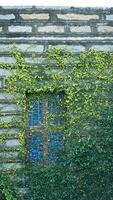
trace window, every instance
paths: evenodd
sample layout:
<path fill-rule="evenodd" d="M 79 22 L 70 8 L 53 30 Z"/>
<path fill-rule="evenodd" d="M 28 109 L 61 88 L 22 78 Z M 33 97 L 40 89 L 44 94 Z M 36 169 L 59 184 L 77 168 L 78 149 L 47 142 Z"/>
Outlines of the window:
<path fill-rule="evenodd" d="M 29 115 L 28 124 L 29 124 L 28 129 L 29 134 L 28 141 L 28 154 L 30 162 L 41 162 L 46 163 L 54 161 L 58 160 L 57 159 L 57 152 L 61 150 L 62 148 L 62 144 L 64 125 L 64 106 L 63 104 L 64 100 L 64 96 L 63 92 L 58 94 L 49 94 L 38 97 L 38 95 L 30 95 L 28 99 L 29 99 L 29 110 L 28 117 Z"/>

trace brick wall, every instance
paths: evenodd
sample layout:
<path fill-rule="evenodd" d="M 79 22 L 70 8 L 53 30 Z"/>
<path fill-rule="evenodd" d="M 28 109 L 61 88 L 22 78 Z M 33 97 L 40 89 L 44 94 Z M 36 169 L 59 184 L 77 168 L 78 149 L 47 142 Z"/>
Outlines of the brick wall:
<path fill-rule="evenodd" d="M 0 62 L 11 63 L 15 63 L 14 59 L 10 57 L 9 53 L 9 49 L 12 44 L 16 43 L 18 48 L 24 53 L 26 62 L 31 64 L 42 63 L 42 64 L 46 62 L 45 53 L 44 53 L 46 49 L 52 46 L 58 46 L 66 48 L 72 50 L 76 54 L 89 49 L 104 50 L 109 51 L 113 51 L 113 8 L 106 9 L 96 8 L 55 8 L 50 8 L 44 7 L 40 8 L 36 7 L 0 7 Z M 19 148 L 18 135 L 18 131 L 16 128 L 8 129 L 4 129 L 3 126 L 0 130 L 0 135 L 5 135 L 8 131 L 8 136 L 5 144 L 6 150 L 3 154 L 2 149 L 5 148 L 1 146 L 0 159 L 0 170 L 8 168 L 8 169 L 17 168 L 21 166 L 18 156 Z M 5 92 L 3 88 L 3 76 L 7 76 L 10 75 L 9 71 L 0 69 L 0 119 L 7 122 L 11 121 L 12 116 L 16 115 L 18 108 L 13 101 L 13 96 Z M 30 59 L 30 55 L 34 52 L 36 55 L 35 59 Z M 4 113 L 8 115 L 4 116 Z M 11 151 L 14 149 L 16 151 Z"/>

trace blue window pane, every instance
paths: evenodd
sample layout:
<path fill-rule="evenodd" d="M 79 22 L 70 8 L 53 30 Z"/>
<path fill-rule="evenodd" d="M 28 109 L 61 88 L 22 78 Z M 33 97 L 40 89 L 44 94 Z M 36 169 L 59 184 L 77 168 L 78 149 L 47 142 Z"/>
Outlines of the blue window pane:
<path fill-rule="evenodd" d="M 42 134 L 38 133 L 32 133 L 34 134 L 30 136 L 29 139 L 29 153 L 30 161 L 34 162 L 41 161 L 42 161 L 43 157 L 43 138 Z"/>
<path fill-rule="evenodd" d="M 29 112 L 29 125 L 30 127 L 37 126 L 38 126 L 42 123 L 43 119 L 43 104 L 41 103 L 35 103 L 37 104 L 33 104 L 30 109 Z"/>
<path fill-rule="evenodd" d="M 49 159 L 48 157 L 49 161 L 56 161 L 57 160 L 57 156 L 58 150 L 59 152 L 62 148 L 63 134 L 62 132 L 50 132 L 49 135 L 48 147 Z"/>
<path fill-rule="evenodd" d="M 62 100 L 64 96 L 63 94 L 58 94 L 60 95 L 55 95 L 49 96 L 49 117 L 50 123 L 55 124 L 57 125 L 62 123 L 63 109 Z"/>

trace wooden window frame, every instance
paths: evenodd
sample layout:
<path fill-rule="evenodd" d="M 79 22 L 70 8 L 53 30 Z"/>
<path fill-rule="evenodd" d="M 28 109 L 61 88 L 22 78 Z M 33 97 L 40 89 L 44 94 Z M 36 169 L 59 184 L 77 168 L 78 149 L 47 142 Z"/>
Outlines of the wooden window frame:
<path fill-rule="evenodd" d="M 30 96 L 35 95 L 35 96 L 39 94 L 38 93 L 36 94 L 32 93 L 28 93 L 27 95 L 26 93 L 26 108 L 27 124 L 26 132 L 25 136 L 26 135 L 25 139 L 26 143 L 26 147 L 27 153 L 26 152 L 27 161 L 32 164 L 35 162 L 33 162 L 30 160 L 29 151 L 29 136 L 31 135 L 35 135 L 35 133 L 38 134 L 38 133 L 42 134 L 43 138 L 43 164 L 45 165 L 46 164 L 47 166 L 49 162 L 50 164 L 49 158 L 48 160 L 49 156 L 49 151 L 48 144 L 49 146 L 48 139 L 49 139 L 48 137 L 50 132 L 56 132 L 60 131 L 58 132 L 63 132 L 65 127 L 64 124 L 60 126 L 58 124 L 57 128 L 56 126 L 52 126 L 52 128 L 49 124 L 48 118 L 49 114 L 49 106 L 48 99 L 47 95 L 49 94 L 53 95 L 57 95 L 60 93 L 48 93 L 41 96 L 45 98 L 44 99 L 43 104 L 44 104 L 43 111 L 44 115 L 43 117 L 43 121 L 40 126 L 32 127 L 30 127 L 28 123 L 29 119 L 29 112 L 28 114 L 29 106 L 29 101 L 27 97 L 30 95 Z M 34 163 L 37 164 L 38 164 L 42 163 L 42 162 L 38 161 Z M 63 90 L 62 92 L 59 92 L 65 94 Z M 54 133 L 56 134 L 58 133 Z"/>

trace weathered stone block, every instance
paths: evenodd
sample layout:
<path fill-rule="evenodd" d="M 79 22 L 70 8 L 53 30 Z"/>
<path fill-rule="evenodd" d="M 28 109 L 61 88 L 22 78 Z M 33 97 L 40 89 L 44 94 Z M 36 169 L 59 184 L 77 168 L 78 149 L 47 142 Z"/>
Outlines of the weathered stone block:
<path fill-rule="evenodd" d="M 12 73 L 8 70 L 4 69 L 0 69 L 0 76 L 10 76 L 11 74 Z M 0 58 L 0 60 L 1 60 L 1 59 Z"/>
<path fill-rule="evenodd" d="M 74 53 L 85 51 L 85 47 L 82 45 L 57 45 L 54 47 L 62 48 L 66 50 L 72 51 Z M 49 45 L 48 48 L 51 48 L 52 46 L 53 45 Z"/>
<path fill-rule="evenodd" d="M 16 45 L 18 49 L 19 49 L 24 52 L 26 51 L 27 52 L 31 52 L 42 53 L 44 49 L 44 46 L 42 45 L 28 44 L 19 44 L 17 45 Z"/>
<path fill-rule="evenodd" d="M 49 26 L 46 26 L 38 27 L 38 32 L 53 33 L 51 32 L 58 33 L 64 33 L 64 27 L 62 26 L 53 25 Z"/>
<path fill-rule="evenodd" d="M 46 63 L 47 65 L 46 61 L 46 58 L 42 58 L 36 57 L 34 58 L 30 57 L 32 58 L 26 57 L 25 60 L 26 63 L 29 64 L 42 64 Z"/>
<path fill-rule="evenodd" d="M 45 20 L 49 19 L 49 14 L 47 13 L 42 13 L 36 14 L 38 13 L 35 13 L 31 14 L 21 14 L 19 15 L 23 18 L 21 19 L 27 20 L 31 20 L 35 19 L 40 20 Z"/>
<path fill-rule="evenodd" d="M 90 48 L 93 49 L 100 51 L 109 51 L 113 52 L 113 45 L 94 45 Z"/>
<path fill-rule="evenodd" d="M 0 153 L 0 158 L 10 159 L 15 158 L 17 158 L 19 153 L 17 152 L 7 152 L 9 153 L 5 152 L 1 152 L 3 153 Z"/>
<path fill-rule="evenodd" d="M 96 29 L 98 29 L 98 32 L 104 33 L 113 32 L 113 26 L 100 26 Z"/>
<path fill-rule="evenodd" d="M 0 170 L 5 170 L 16 169 L 21 168 L 21 164 L 19 163 L 2 163 L 4 164 L 0 164 Z"/>
<path fill-rule="evenodd" d="M 20 10 L 27 9 L 31 9 L 33 7 L 31 6 L 2 6 L 3 9 L 9 9 L 7 10 L 12 9 L 22 9 Z"/>
<path fill-rule="evenodd" d="M 108 20 L 113 21 L 113 15 L 106 15 L 106 20 Z"/>
<path fill-rule="evenodd" d="M 15 15 L 14 14 L 10 14 L 2 15 L 0 13 L 0 20 L 8 20 L 15 19 Z"/>
<path fill-rule="evenodd" d="M 0 121 L 2 121 L 8 123 L 12 121 L 13 116 L 0 116 Z"/>
<path fill-rule="evenodd" d="M 3 28 L 1 26 L 0 28 L 0 32 L 2 32 Z"/>
<path fill-rule="evenodd" d="M 20 51 L 25 52 L 25 51 L 28 52 L 35 52 L 42 53 L 44 49 L 44 46 L 43 45 L 29 44 L 16 44 L 16 46 Z M 12 46 L 13 45 L 1 44 L 0 45 L 0 52 L 9 52 Z"/>
<path fill-rule="evenodd" d="M 15 113 L 19 111 L 19 106 L 15 104 L 0 104 L 0 111 L 1 113 L 5 113 L 9 112 L 7 113 L 11 112 L 15 112 Z"/>
<path fill-rule="evenodd" d="M 9 32 L 17 32 L 22 33 L 20 32 L 25 33 L 31 33 L 32 31 L 32 27 L 30 26 L 16 26 L 12 25 L 8 27 Z"/>
<path fill-rule="evenodd" d="M 91 32 L 91 30 L 90 26 L 73 26 L 71 27 L 70 28 L 71 33 L 72 32 L 79 33 L 86 33 Z"/>
<path fill-rule="evenodd" d="M 10 101 L 14 99 L 15 99 L 15 97 L 19 96 L 17 94 L 11 95 L 13 94 L 4 93 L 0 93 L 0 101 L 6 101 L 4 100 Z"/>
<path fill-rule="evenodd" d="M 9 52 L 9 45 L 1 44 L 0 45 L 0 52 Z"/>
<path fill-rule="evenodd" d="M 4 135 L 2 134 L 6 135 L 7 135 L 7 134 L 11 136 L 12 135 L 18 135 L 19 130 L 15 128 L 0 128 L 0 135 Z"/>
<path fill-rule="evenodd" d="M 33 52 L 42 53 L 44 49 L 44 46 L 43 45 L 29 44 L 16 44 L 16 46 L 20 51 L 25 52 Z M 0 52 L 9 52 L 12 46 L 13 45 L 1 44 L 0 45 Z"/>
<path fill-rule="evenodd" d="M 12 147 L 19 146 L 19 141 L 16 139 L 12 139 L 10 140 L 6 140 L 5 145 L 8 147 Z"/>
<path fill-rule="evenodd" d="M 94 19 L 95 20 L 99 19 L 99 16 L 97 15 L 92 14 L 92 15 L 78 14 L 70 13 L 66 13 L 68 14 L 57 14 L 57 16 L 59 19 L 66 20 L 80 20 L 84 21 L 85 20 L 89 20 Z"/>
<path fill-rule="evenodd" d="M 10 57 L 5 57 L 1 56 L 0 59 L 0 63 L 11 64 L 17 63 L 16 62 L 16 60 L 14 58 Z M 0 68 L 0 70 L 1 70 L 1 69 Z"/>

